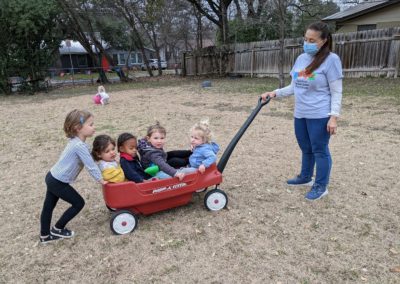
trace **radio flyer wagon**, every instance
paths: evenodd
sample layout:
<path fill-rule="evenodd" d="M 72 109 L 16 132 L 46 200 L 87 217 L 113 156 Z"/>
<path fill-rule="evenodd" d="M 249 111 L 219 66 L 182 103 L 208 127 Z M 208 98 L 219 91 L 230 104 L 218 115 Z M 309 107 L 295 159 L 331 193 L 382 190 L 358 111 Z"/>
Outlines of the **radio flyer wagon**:
<path fill-rule="evenodd" d="M 218 211 L 226 207 L 228 203 L 228 196 L 219 187 L 223 180 L 222 174 L 232 152 L 242 136 L 263 106 L 269 103 L 270 99 L 269 96 L 266 101 L 262 101 L 260 97 L 257 105 L 235 136 L 229 144 L 218 163 L 211 166 L 202 174 L 198 172 L 187 174 L 181 182 L 176 178 L 172 178 L 152 181 L 143 183 L 126 182 L 118 183 L 109 183 L 103 186 L 103 195 L 106 205 L 110 210 L 114 211 L 111 218 L 110 223 L 111 230 L 116 234 L 126 234 L 135 230 L 138 223 L 138 214 L 146 215 L 188 204 L 191 200 L 194 193 L 197 191 L 214 187 L 205 194 L 204 200 L 204 204 L 207 209 L 211 211 Z"/>

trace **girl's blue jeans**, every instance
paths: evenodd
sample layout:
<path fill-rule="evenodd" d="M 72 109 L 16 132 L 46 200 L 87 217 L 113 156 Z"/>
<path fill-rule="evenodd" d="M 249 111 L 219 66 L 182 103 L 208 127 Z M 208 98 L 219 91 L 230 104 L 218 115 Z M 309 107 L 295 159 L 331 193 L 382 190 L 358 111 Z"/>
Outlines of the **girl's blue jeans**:
<path fill-rule="evenodd" d="M 171 178 L 171 176 L 162 171 L 160 171 L 154 176 L 159 179 L 164 179 Z M 195 168 L 187 167 L 189 168 L 181 168 L 177 171 L 181 172 L 186 173 L 184 174 L 196 172 L 198 170 Z"/>
<path fill-rule="evenodd" d="M 295 118 L 294 123 L 295 133 L 298 144 L 302 152 L 302 164 L 300 176 L 307 179 L 313 177 L 314 167 L 316 165 L 316 172 L 315 183 L 326 186 L 329 182 L 329 178 L 332 165 L 332 161 L 328 145 L 329 145 L 330 133 L 326 130 L 329 118 L 315 119 Z"/>
<path fill-rule="evenodd" d="M 164 179 L 171 178 L 171 176 L 162 171 L 160 171 L 153 177 L 160 179 Z"/>

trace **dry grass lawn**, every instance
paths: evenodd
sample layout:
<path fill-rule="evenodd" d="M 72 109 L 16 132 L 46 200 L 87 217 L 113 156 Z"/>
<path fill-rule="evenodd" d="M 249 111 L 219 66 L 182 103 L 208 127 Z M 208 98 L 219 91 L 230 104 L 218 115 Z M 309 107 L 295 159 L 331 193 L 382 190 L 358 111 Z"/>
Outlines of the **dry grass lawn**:
<path fill-rule="evenodd" d="M 400 273 L 390 271 L 400 266 L 400 98 L 400 81 L 384 79 L 345 80 L 343 110 L 338 133 L 330 142 L 334 162 L 328 196 L 318 201 L 308 202 L 303 197 L 308 187 L 288 188 L 284 181 L 299 172 L 300 154 L 293 132 L 293 98 L 273 101 L 260 112 L 234 151 L 224 173 L 224 181 L 221 187 L 229 197 L 229 209 L 213 213 L 206 211 L 203 204 L 204 193 L 196 194 L 189 205 L 140 218 L 137 230 L 126 236 L 114 236 L 109 229 L 110 214 L 104 204 L 101 190 L 86 172 L 82 172 L 74 185 L 87 202 L 85 208 L 68 226 L 76 232 L 76 237 L 43 246 L 38 243 L 40 213 L 45 193 L 44 176 L 57 159 L 67 142 L 62 127 L 66 113 L 75 108 L 88 109 L 94 114 L 97 134 L 118 135 L 126 130 L 142 137 L 148 125 L 158 120 L 168 129 L 166 150 L 188 148 L 188 129 L 202 117 L 209 117 L 217 141 L 224 149 L 257 103 L 257 95 L 276 86 L 276 81 L 269 79 L 215 79 L 211 89 L 201 89 L 199 81 L 170 78 L 166 81 L 149 80 L 130 85 L 109 86 L 112 103 L 104 107 L 94 105 L 91 98 L 96 91 L 96 87 L 57 90 L 47 95 L 0 97 L 1 146 L 0 215 L 0 283 L 52 283 L 56 282 L 89 283 L 400 283 Z M 62 200 L 55 209 L 53 221 L 68 207 Z"/>

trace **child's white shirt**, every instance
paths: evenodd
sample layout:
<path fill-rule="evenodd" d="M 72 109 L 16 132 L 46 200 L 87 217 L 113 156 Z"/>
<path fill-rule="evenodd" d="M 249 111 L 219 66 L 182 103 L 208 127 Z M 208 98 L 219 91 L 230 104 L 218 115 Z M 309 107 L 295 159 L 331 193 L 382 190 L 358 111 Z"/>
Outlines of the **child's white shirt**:
<path fill-rule="evenodd" d="M 105 92 L 100 92 L 99 94 L 102 100 L 103 99 L 109 99 L 109 95 Z"/>

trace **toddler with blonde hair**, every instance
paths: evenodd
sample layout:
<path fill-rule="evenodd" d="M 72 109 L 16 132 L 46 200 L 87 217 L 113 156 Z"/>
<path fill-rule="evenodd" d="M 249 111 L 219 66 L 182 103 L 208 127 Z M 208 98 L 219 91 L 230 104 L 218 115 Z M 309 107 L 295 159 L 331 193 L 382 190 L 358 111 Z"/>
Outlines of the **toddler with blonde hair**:
<path fill-rule="evenodd" d="M 200 173 L 204 173 L 206 169 L 216 162 L 218 152 L 220 148 L 218 144 L 212 141 L 212 135 L 211 131 L 209 127 L 209 123 L 208 118 L 197 123 L 191 128 L 190 133 L 190 141 L 192 153 L 189 159 L 189 168 L 185 168 L 184 171 L 186 173 L 195 171 L 198 169 Z"/>
<path fill-rule="evenodd" d="M 103 105 L 108 104 L 110 102 L 110 98 L 108 94 L 106 92 L 104 86 L 99 86 L 98 88 L 98 92 L 96 96 L 99 96 L 100 98 L 100 103 Z"/>

